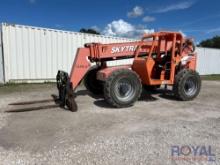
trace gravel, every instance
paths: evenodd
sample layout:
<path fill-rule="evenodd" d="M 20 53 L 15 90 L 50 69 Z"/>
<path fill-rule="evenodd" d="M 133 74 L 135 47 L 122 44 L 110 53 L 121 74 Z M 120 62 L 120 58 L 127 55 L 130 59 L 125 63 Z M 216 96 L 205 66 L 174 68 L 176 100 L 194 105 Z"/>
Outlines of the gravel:
<path fill-rule="evenodd" d="M 198 164 L 220 164 L 220 105 L 219 101 L 220 95 L 220 82 L 214 81 L 204 81 L 200 95 L 194 101 L 186 102 L 177 101 L 168 95 L 163 95 L 158 92 L 152 94 L 144 93 L 142 97 L 133 107 L 122 109 L 116 109 L 109 107 L 102 98 L 95 98 L 88 96 L 88 92 L 82 87 L 77 92 L 78 96 L 76 100 L 79 107 L 79 112 L 73 113 L 59 108 L 47 109 L 35 111 L 16 113 L 2 113 L 6 110 L 25 106 L 9 106 L 8 103 L 19 101 L 38 100 L 49 98 L 51 94 L 56 94 L 56 88 L 53 84 L 49 85 L 35 85 L 34 88 L 27 88 L 27 90 L 17 90 L 2 93 L 0 88 L 0 155 L 0 164 L 6 165 L 21 164 L 54 164 L 94 164 L 98 165 L 119 164 L 146 164 L 150 165 L 171 164 L 175 165 Z M 171 146 L 176 145 L 181 146 L 185 145 L 202 146 L 212 146 L 212 152 L 216 155 L 216 161 L 172 160 L 171 153 Z M 24 88 L 23 86 L 18 88 Z"/>

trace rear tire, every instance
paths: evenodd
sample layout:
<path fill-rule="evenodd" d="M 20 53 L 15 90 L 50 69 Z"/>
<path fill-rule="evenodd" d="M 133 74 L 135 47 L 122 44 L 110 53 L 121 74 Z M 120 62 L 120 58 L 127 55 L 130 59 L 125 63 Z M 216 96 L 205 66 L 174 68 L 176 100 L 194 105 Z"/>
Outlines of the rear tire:
<path fill-rule="evenodd" d="M 199 94 L 201 87 L 201 80 L 199 75 L 196 71 L 184 69 L 185 70 L 182 70 L 177 74 L 175 78 L 175 82 L 173 88 L 174 93 L 177 99 L 178 98 L 180 100 L 187 101 L 192 100 Z"/>
<path fill-rule="evenodd" d="M 127 69 L 120 69 L 122 70 L 117 70 L 112 73 L 108 78 L 104 86 L 104 96 L 106 101 L 111 105 L 115 107 L 121 108 L 122 107 L 127 107 L 133 105 L 139 98 L 141 94 L 142 90 L 142 86 L 141 81 L 139 77 L 134 71 Z"/>
<path fill-rule="evenodd" d="M 84 80 L 84 84 L 87 90 L 92 93 L 92 94 L 97 95 L 103 94 L 103 82 L 99 80 L 97 80 L 96 75 L 99 69 L 96 65 L 95 67 L 92 67 L 85 76 Z"/>

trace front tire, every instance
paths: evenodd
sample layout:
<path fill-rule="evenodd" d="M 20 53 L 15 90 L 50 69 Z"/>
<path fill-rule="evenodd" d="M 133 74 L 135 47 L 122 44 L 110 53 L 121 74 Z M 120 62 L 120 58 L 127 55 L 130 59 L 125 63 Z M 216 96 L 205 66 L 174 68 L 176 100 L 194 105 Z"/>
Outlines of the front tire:
<path fill-rule="evenodd" d="M 177 98 L 181 100 L 186 101 L 193 100 L 199 94 L 201 87 L 201 80 L 199 75 L 196 71 L 184 69 L 177 74 L 175 78 L 175 82 L 173 87 L 174 93 L 176 97 Z"/>
<path fill-rule="evenodd" d="M 112 73 L 108 78 L 105 83 L 104 88 L 104 96 L 106 101 L 111 105 L 118 108 L 131 106 L 132 105 L 138 100 L 141 94 L 142 90 L 142 86 L 141 81 L 139 77 L 134 71 L 127 69 L 120 69 L 122 70 L 117 70 Z"/>

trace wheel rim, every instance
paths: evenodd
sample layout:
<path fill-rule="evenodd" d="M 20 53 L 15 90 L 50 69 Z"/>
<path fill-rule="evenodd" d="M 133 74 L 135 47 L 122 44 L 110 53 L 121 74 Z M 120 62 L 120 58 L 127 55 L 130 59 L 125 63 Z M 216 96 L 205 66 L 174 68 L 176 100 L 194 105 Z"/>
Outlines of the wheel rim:
<path fill-rule="evenodd" d="M 198 84 L 196 80 L 193 78 L 192 77 L 188 78 L 185 82 L 184 87 L 184 91 L 186 95 L 190 96 L 194 96 L 198 88 Z"/>
<path fill-rule="evenodd" d="M 115 95 L 119 100 L 124 101 L 130 101 L 133 97 L 135 94 L 134 86 L 134 82 L 126 78 L 123 78 L 119 79 L 116 83 L 114 87 L 114 91 Z"/>

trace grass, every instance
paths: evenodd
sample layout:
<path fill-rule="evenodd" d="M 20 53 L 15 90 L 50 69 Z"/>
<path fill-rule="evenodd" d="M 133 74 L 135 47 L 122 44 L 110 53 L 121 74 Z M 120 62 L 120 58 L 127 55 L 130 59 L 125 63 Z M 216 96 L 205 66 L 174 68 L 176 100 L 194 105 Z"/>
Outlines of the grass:
<path fill-rule="evenodd" d="M 220 81 L 220 74 L 215 74 L 213 75 L 202 75 L 201 78 L 203 80 L 218 81 Z"/>

